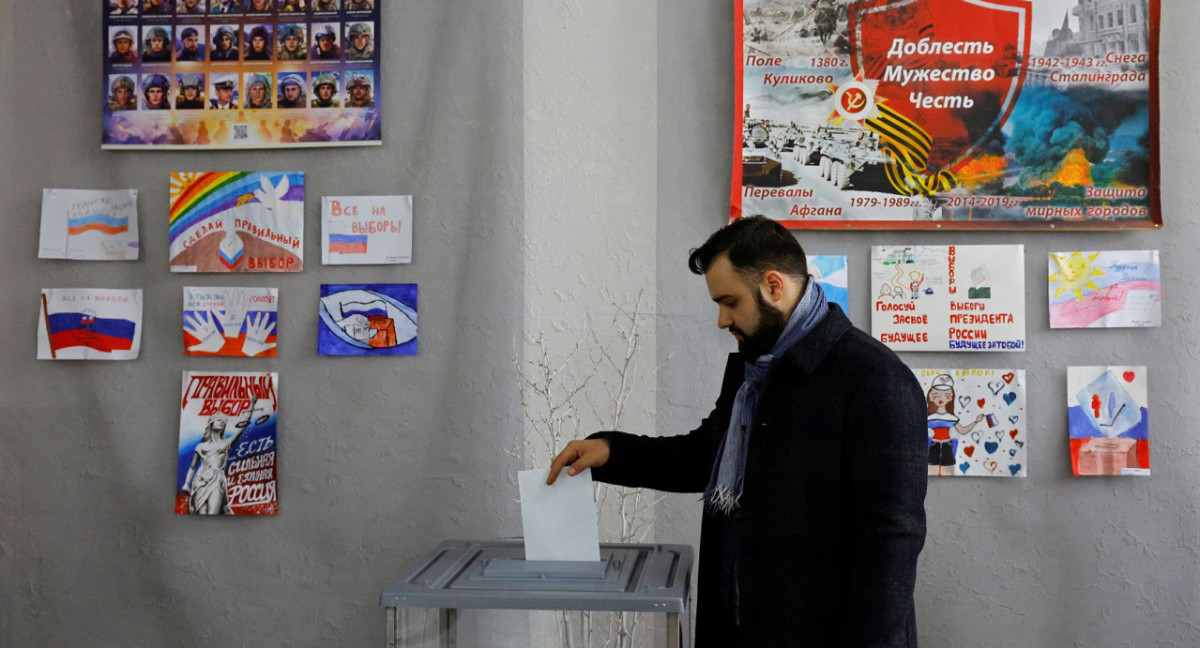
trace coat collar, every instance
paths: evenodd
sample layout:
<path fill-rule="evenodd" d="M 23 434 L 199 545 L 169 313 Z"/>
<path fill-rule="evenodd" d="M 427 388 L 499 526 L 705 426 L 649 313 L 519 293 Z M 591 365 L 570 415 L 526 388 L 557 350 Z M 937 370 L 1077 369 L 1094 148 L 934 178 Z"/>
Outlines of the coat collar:
<path fill-rule="evenodd" d="M 803 376 L 809 374 L 817 367 L 833 346 L 853 325 L 837 303 L 829 303 L 829 310 L 824 319 L 801 340 L 785 352 L 784 359 L 794 365 Z"/>

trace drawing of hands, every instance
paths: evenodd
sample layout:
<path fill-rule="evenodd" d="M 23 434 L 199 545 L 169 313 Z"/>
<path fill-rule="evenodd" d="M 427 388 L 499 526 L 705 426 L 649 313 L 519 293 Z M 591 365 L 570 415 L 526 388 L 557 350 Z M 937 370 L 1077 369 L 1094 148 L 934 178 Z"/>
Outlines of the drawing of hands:
<path fill-rule="evenodd" d="M 201 311 L 200 314 L 190 313 L 185 313 L 184 328 L 201 342 L 186 349 L 190 353 L 217 353 L 223 347 L 225 340 L 218 329 L 209 311 Z"/>
<path fill-rule="evenodd" d="M 275 329 L 276 324 L 269 321 L 268 313 L 263 312 L 255 316 L 251 316 L 247 325 L 247 333 L 241 350 L 244 355 L 252 357 L 276 347 L 276 343 L 267 343 L 266 341 L 271 332 Z"/>
<path fill-rule="evenodd" d="M 245 290 L 228 290 L 225 296 L 225 307 L 221 317 L 221 323 L 225 337 L 230 338 L 238 337 L 250 303 L 250 296 Z"/>

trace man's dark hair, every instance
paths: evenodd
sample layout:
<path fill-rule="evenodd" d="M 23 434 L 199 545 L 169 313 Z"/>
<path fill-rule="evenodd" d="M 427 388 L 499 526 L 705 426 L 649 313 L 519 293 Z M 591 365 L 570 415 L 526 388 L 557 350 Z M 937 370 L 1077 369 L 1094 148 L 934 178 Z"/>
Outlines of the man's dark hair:
<path fill-rule="evenodd" d="M 727 254 L 732 266 L 743 281 L 750 285 L 757 283 L 765 271 L 776 270 L 803 282 L 808 273 L 805 253 L 795 237 L 781 224 L 764 216 L 756 215 L 736 220 L 712 234 L 704 244 L 690 251 L 688 262 L 690 270 L 696 274 L 705 274 L 714 260 L 722 254 Z"/>

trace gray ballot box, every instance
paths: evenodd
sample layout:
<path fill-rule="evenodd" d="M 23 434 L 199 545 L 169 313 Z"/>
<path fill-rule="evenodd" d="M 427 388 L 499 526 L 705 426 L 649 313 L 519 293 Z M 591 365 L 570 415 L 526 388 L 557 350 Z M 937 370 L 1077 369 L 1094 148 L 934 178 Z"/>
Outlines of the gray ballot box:
<path fill-rule="evenodd" d="M 392 648 L 405 645 L 404 608 L 438 608 L 441 647 L 457 647 L 456 623 L 458 609 L 636 611 L 666 614 L 666 645 L 670 648 L 681 646 L 680 614 L 687 611 L 694 549 L 689 545 L 639 544 L 600 544 L 601 561 L 525 561 L 523 541 L 480 541 L 448 540 L 439 544 L 408 573 L 383 591 L 379 602 L 387 611 L 387 647 Z"/>

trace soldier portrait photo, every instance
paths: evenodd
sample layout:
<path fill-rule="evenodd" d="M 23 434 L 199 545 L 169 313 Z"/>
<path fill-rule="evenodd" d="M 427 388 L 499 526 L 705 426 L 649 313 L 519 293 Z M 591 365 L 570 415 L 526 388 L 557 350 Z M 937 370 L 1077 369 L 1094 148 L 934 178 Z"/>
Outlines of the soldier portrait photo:
<path fill-rule="evenodd" d="M 277 60 L 286 61 L 306 60 L 307 56 L 305 24 L 284 24 L 279 26 L 277 52 Z"/>
<path fill-rule="evenodd" d="M 110 0 L 108 5 L 110 15 L 138 15 L 139 9 L 137 0 Z"/>
<path fill-rule="evenodd" d="M 169 43 L 171 42 L 170 27 L 155 26 L 145 29 L 143 33 L 144 37 L 141 59 L 143 63 L 160 62 L 170 62 L 172 58 L 172 53 Z"/>
<path fill-rule="evenodd" d="M 175 60 L 182 62 L 199 62 L 205 60 L 206 48 L 204 34 L 204 25 L 198 26 L 185 26 L 180 29 L 176 51 Z"/>
<path fill-rule="evenodd" d="M 273 42 L 270 25 L 260 24 L 258 25 L 247 25 L 247 30 L 245 36 L 245 52 L 242 60 L 251 61 L 261 61 L 272 60 L 272 46 Z"/>
<path fill-rule="evenodd" d="M 127 75 L 118 75 L 110 77 L 109 87 L 110 91 L 108 102 L 109 109 L 114 111 L 137 110 L 137 97 L 135 85 L 131 77 Z"/>
<path fill-rule="evenodd" d="M 374 49 L 372 27 L 371 23 L 352 23 L 347 28 L 346 46 L 345 50 L 347 60 L 358 60 L 371 59 L 374 54 Z"/>
<path fill-rule="evenodd" d="M 267 109 L 272 107 L 272 93 L 270 76 L 260 73 L 246 74 L 245 84 L 246 90 L 245 94 L 244 109 Z"/>
<path fill-rule="evenodd" d="M 167 76 L 160 74 L 143 75 L 142 88 L 142 110 L 164 110 L 169 109 L 168 95 L 170 87 L 170 83 Z"/>
<path fill-rule="evenodd" d="M 237 76 L 233 74 L 212 75 L 212 86 L 208 108 L 216 110 L 231 110 L 237 108 Z"/>
<path fill-rule="evenodd" d="M 279 76 L 278 87 L 277 107 L 284 109 L 307 108 L 306 80 L 304 73 L 286 73 Z"/>
<path fill-rule="evenodd" d="M 312 28 L 313 36 L 313 45 L 310 60 L 340 60 L 340 49 L 338 45 L 338 23 L 325 23 L 323 24 L 314 24 Z"/>
<path fill-rule="evenodd" d="M 314 108 L 323 108 L 340 107 L 340 102 L 336 97 L 338 90 L 338 74 L 335 72 L 325 72 L 319 74 L 314 78 L 311 105 Z"/>
<path fill-rule="evenodd" d="M 237 61 L 239 57 L 239 33 L 236 26 L 222 25 L 217 26 L 212 36 L 212 47 L 210 55 L 210 61 Z"/>
<path fill-rule="evenodd" d="M 175 109 L 180 110 L 190 110 L 203 109 L 205 105 L 204 96 L 204 74 L 185 74 L 177 75 L 178 92 L 175 99 Z"/>
<path fill-rule="evenodd" d="M 206 13 L 206 8 L 207 0 L 178 0 L 176 7 L 177 14 L 182 15 L 202 15 Z"/>
<path fill-rule="evenodd" d="M 174 14 L 173 6 L 170 0 L 143 0 L 141 9 L 143 15 L 170 15 Z"/>
<path fill-rule="evenodd" d="M 245 14 L 256 14 L 271 13 L 273 9 L 273 4 L 272 0 L 245 0 L 244 7 Z"/>
<path fill-rule="evenodd" d="M 110 41 L 112 45 L 109 54 L 109 61 L 115 63 L 132 63 L 138 60 L 137 53 L 133 46 L 136 27 L 114 27 L 110 29 L 111 36 Z"/>
<path fill-rule="evenodd" d="M 240 0 L 208 0 L 209 4 L 209 13 L 222 15 L 237 14 L 241 14 L 241 4 Z"/>
<path fill-rule="evenodd" d="M 375 105 L 372 93 L 372 81 L 370 72 L 354 72 L 351 75 L 347 84 L 347 96 L 345 106 L 349 108 L 361 108 L 374 107 Z"/>

